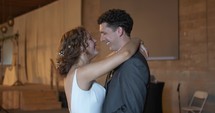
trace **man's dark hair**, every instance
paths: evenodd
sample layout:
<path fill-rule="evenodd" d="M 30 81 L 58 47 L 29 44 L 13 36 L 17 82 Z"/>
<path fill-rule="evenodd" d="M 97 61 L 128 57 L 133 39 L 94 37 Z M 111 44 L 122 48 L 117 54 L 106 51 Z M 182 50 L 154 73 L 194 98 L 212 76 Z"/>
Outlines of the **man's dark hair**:
<path fill-rule="evenodd" d="M 133 20 L 129 14 L 124 10 L 118 9 L 111 9 L 105 12 L 98 18 L 97 22 L 99 25 L 103 23 L 107 23 L 107 26 L 112 28 L 115 29 L 119 27 L 122 27 L 125 31 L 128 36 L 130 36 L 133 26 Z"/>

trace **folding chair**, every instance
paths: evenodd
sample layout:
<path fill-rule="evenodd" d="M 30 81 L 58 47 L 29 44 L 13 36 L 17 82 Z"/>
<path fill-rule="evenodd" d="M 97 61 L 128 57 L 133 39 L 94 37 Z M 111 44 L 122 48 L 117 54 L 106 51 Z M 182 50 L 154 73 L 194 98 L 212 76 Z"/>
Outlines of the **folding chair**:
<path fill-rule="evenodd" d="M 187 113 L 191 112 L 192 113 L 201 113 L 202 111 L 208 96 L 208 93 L 204 91 L 195 91 L 191 99 L 188 107 L 182 107 L 182 110 L 187 111 Z"/>

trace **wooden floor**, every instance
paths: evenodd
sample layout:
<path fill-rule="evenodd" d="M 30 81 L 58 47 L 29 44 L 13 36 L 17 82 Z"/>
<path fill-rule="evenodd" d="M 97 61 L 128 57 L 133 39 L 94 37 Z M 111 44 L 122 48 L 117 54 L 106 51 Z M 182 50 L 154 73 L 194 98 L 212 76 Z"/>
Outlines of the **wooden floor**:
<path fill-rule="evenodd" d="M 52 110 L 48 110 L 34 111 L 29 111 L 15 110 L 7 110 L 7 112 L 6 112 L 2 110 L 0 110 L 0 113 L 69 113 L 68 109 L 64 108 L 62 109 Z"/>
<path fill-rule="evenodd" d="M 51 86 L 49 85 L 35 84 L 30 83 L 26 83 L 26 84 L 15 86 L 6 86 L 0 85 L 0 92 L 5 91 L 7 91 L 14 90 L 12 91 L 16 90 L 14 91 L 19 90 L 17 91 L 22 90 L 52 90 L 57 88 L 55 87 L 51 88 Z M 62 86 L 61 88 L 60 86 L 59 90 L 63 90 Z"/>
<path fill-rule="evenodd" d="M 7 109 L 6 111 L 2 109 L 1 108 L 2 97 L 1 93 L 5 91 L 21 91 L 25 92 L 30 91 L 51 91 L 54 89 L 52 88 L 48 85 L 34 84 L 24 84 L 26 85 L 16 86 L 4 86 L 0 85 L 0 98 L 1 96 L 0 101 L 0 113 L 69 113 L 68 109 L 63 107 L 59 109 L 55 109 L 41 110 L 35 109 L 37 110 L 32 110 L 28 111 L 30 110 L 16 109 Z M 60 91 L 64 88 L 62 88 L 58 91 Z M 56 90 L 55 87 L 54 90 Z"/>

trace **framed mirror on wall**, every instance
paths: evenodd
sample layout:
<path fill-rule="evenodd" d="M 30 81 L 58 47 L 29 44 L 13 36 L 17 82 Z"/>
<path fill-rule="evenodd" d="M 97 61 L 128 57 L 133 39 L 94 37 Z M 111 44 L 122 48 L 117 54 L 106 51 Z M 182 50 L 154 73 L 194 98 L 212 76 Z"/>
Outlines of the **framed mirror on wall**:
<path fill-rule="evenodd" d="M 101 10 L 100 8 L 101 13 L 109 9 L 116 8 L 118 8 L 126 10 L 132 17 L 134 21 L 134 24 L 131 36 L 134 37 L 140 37 L 143 41 L 149 52 L 149 56 L 146 60 L 175 60 L 179 59 L 179 43 L 178 14 L 178 0 L 124 0 L 101 0 Z"/>
<path fill-rule="evenodd" d="M 0 64 L 2 61 L 2 45 L 0 45 Z"/>
<path fill-rule="evenodd" d="M 12 64 L 13 52 L 14 51 L 13 48 L 13 42 L 10 40 L 5 40 L 3 45 L 2 48 L 2 58 L 1 56 L 2 60 L 1 63 L 3 63 L 3 65 L 11 65 Z"/>

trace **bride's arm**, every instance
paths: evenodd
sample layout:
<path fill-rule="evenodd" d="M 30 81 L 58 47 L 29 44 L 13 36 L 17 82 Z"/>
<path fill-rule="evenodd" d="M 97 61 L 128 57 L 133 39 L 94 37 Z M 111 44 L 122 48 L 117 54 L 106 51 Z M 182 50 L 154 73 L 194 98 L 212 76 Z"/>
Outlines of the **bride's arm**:
<path fill-rule="evenodd" d="M 128 59 L 136 52 L 140 44 L 140 39 L 136 38 L 131 38 L 131 40 L 123 47 L 116 53 L 100 61 L 99 61 L 85 65 L 86 66 L 79 67 L 78 72 L 80 80 L 87 81 L 85 82 L 90 82 L 105 74 L 115 68 Z"/>

